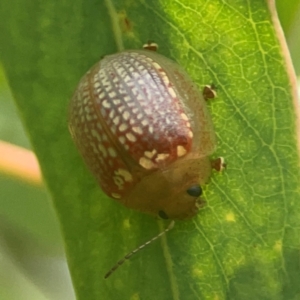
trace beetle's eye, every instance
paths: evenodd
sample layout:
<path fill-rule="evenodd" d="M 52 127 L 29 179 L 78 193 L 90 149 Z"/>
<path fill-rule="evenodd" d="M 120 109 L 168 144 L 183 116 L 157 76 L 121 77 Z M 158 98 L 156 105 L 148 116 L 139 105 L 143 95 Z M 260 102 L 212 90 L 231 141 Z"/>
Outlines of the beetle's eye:
<path fill-rule="evenodd" d="M 163 219 L 169 219 L 168 215 L 162 210 L 161 209 L 158 213 L 158 216 Z"/>
<path fill-rule="evenodd" d="M 195 185 L 191 186 L 191 187 L 187 189 L 187 193 L 191 196 L 196 197 L 198 197 L 202 195 L 202 189 L 200 185 Z"/>

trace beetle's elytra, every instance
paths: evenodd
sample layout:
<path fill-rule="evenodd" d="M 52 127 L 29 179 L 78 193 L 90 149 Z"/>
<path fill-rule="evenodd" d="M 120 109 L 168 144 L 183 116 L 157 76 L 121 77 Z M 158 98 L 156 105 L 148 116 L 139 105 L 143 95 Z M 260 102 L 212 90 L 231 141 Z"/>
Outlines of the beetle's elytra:
<path fill-rule="evenodd" d="M 130 50 L 106 56 L 87 72 L 80 82 L 70 104 L 69 128 L 73 138 L 88 167 L 93 173 L 105 193 L 128 207 L 163 218 L 180 219 L 191 217 L 196 214 L 198 204 L 202 191 L 201 186 L 207 182 L 211 173 L 211 164 L 208 156 L 215 150 L 216 140 L 211 120 L 203 96 L 183 69 L 175 62 L 155 52 L 146 50 Z"/>

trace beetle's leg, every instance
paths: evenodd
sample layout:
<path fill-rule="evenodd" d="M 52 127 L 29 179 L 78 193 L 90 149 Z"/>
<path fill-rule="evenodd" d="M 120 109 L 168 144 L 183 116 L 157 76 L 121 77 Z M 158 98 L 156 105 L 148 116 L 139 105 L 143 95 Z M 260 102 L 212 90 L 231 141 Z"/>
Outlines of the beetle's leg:
<path fill-rule="evenodd" d="M 206 101 L 212 99 L 216 98 L 217 97 L 216 86 L 213 84 L 209 85 L 206 85 L 203 89 L 203 93 L 202 91 L 203 96 Z"/>
<path fill-rule="evenodd" d="M 151 41 L 148 41 L 147 43 L 143 45 L 143 49 L 152 51 L 156 52 L 158 48 L 158 44 L 155 43 Z"/>
<path fill-rule="evenodd" d="M 225 161 L 223 157 L 219 157 L 219 158 L 212 160 L 211 163 L 212 168 L 219 172 L 223 171 L 226 166 L 226 165 Z"/>

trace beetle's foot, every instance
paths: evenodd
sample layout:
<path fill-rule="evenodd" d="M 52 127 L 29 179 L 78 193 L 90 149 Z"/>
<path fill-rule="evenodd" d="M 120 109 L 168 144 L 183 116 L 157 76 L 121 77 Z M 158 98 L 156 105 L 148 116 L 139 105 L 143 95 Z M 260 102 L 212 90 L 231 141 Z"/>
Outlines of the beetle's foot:
<path fill-rule="evenodd" d="M 216 159 L 211 161 L 211 164 L 212 168 L 219 172 L 223 171 L 226 167 L 226 165 L 225 161 L 223 157 L 220 157 Z"/>
<path fill-rule="evenodd" d="M 148 41 L 147 43 L 143 45 L 143 49 L 152 51 L 156 52 L 158 48 L 158 44 L 155 43 L 151 41 Z"/>
<path fill-rule="evenodd" d="M 204 199 L 200 198 L 198 198 L 195 203 L 195 207 L 197 208 L 197 211 L 202 208 L 206 205 L 206 201 Z"/>
<path fill-rule="evenodd" d="M 217 97 L 216 86 L 213 84 L 209 85 L 206 85 L 203 89 L 203 96 L 206 101 L 212 99 L 213 99 Z"/>

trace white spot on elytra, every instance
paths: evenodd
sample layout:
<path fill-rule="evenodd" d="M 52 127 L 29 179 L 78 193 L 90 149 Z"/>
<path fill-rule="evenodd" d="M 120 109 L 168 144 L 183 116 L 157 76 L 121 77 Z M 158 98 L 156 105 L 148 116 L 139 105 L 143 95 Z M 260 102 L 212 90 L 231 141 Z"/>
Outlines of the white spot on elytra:
<path fill-rule="evenodd" d="M 143 132 L 142 128 L 134 126 L 133 128 L 132 126 L 132 131 L 133 131 L 138 134 L 142 134 Z"/>
<path fill-rule="evenodd" d="M 138 89 L 134 87 L 133 86 L 132 91 L 133 95 L 138 95 Z"/>
<path fill-rule="evenodd" d="M 119 190 L 122 190 L 124 187 L 124 181 L 121 177 L 117 176 L 114 176 L 113 178 L 114 182 L 117 186 Z"/>
<path fill-rule="evenodd" d="M 92 136 L 96 138 L 99 142 L 101 141 L 101 137 L 98 132 L 94 129 L 92 129 L 91 132 Z"/>
<path fill-rule="evenodd" d="M 121 144 L 125 144 L 126 140 L 124 136 L 121 136 L 117 139 L 119 139 L 119 141 Z"/>
<path fill-rule="evenodd" d="M 121 195 L 116 193 L 112 193 L 111 195 L 113 198 L 120 199 L 121 197 Z"/>
<path fill-rule="evenodd" d="M 113 110 L 111 110 L 109 114 L 109 116 L 112 120 L 114 117 L 115 111 Z"/>
<path fill-rule="evenodd" d="M 127 124 L 124 124 L 124 123 L 119 126 L 119 131 L 122 132 L 123 132 L 128 129 L 128 128 Z"/>
<path fill-rule="evenodd" d="M 113 91 L 109 93 L 109 97 L 112 98 L 114 98 L 116 95 L 117 94 Z"/>
<path fill-rule="evenodd" d="M 109 82 L 107 77 L 105 77 L 102 81 L 104 87 L 107 93 L 108 92 L 112 89 L 112 86 L 110 82 Z"/>
<path fill-rule="evenodd" d="M 120 120 L 120 118 L 121 117 L 117 116 L 113 119 L 113 123 L 116 125 L 118 125 Z"/>
<path fill-rule="evenodd" d="M 123 78 L 125 80 L 123 81 L 127 83 L 130 82 L 131 78 L 127 75 Z"/>
<path fill-rule="evenodd" d="M 139 101 L 143 101 L 144 99 L 141 94 L 137 94 L 139 95 L 136 95 L 136 99 Z"/>
<path fill-rule="evenodd" d="M 95 145 L 93 144 L 91 144 L 92 148 L 93 148 L 93 152 L 97 154 L 99 154 L 99 152 Z M 99 158 L 101 157 L 99 156 L 98 156 Z"/>
<path fill-rule="evenodd" d="M 127 121 L 127 119 L 128 121 L 130 117 L 130 113 L 128 111 L 124 111 L 126 112 L 123 112 L 122 117 L 123 115 L 123 119 Z"/>
<path fill-rule="evenodd" d="M 169 156 L 169 154 L 165 153 L 161 153 L 159 154 L 158 154 L 156 159 L 154 160 L 158 162 L 161 161 L 166 160 Z"/>
<path fill-rule="evenodd" d="M 136 138 L 132 133 L 127 133 L 126 136 L 128 140 L 132 142 L 136 142 L 137 139 Z"/>
<path fill-rule="evenodd" d="M 115 171 L 115 174 L 118 175 L 122 176 L 126 182 L 132 182 L 133 178 L 131 174 L 131 173 L 124 169 L 117 169 L 119 170 Z"/>
<path fill-rule="evenodd" d="M 175 98 L 176 98 L 176 94 L 173 88 L 169 88 L 168 90 L 172 97 Z"/>
<path fill-rule="evenodd" d="M 161 69 L 161 66 L 155 62 L 152 62 L 152 66 L 156 69 L 158 70 Z"/>
<path fill-rule="evenodd" d="M 110 147 L 109 149 L 108 147 L 108 154 L 112 157 L 116 157 L 117 155 L 116 151 L 114 150 L 116 149 L 114 149 Z"/>
<path fill-rule="evenodd" d="M 99 94 L 98 97 L 98 98 L 102 100 L 105 96 L 105 93 L 103 92 Z"/>
<path fill-rule="evenodd" d="M 107 153 L 105 147 L 101 144 L 99 144 L 98 147 L 104 158 L 108 157 L 107 156 Z"/>
<path fill-rule="evenodd" d="M 154 157 L 157 152 L 154 148 L 152 151 L 145 151 L 144 154 L 146 157 L 150 158 L 150 159 Z"/>
<path fill-rule="evenodd" d="M 106 108 L 110 108 L 111 106 L 109 102 L 107 101 L 109 100 L 104 100 L 102 103 L 102 105 Z"/>
<path fill-rule="evenodd" d="M 129 102 L 131 98 L 128 96 L 124 96 L 124 98 L 122 98 L 126 101 L 124 102 Z"/>
<path fill-rule="evenodd" d="M 165 100 L 165 98 L 159 96 L 158 98 L 158 102 L 164 102 Z"/>
<path fill-rule="evenodd" d="M 110 128 L 111 131 L 115 136 L 116 132 L 116 126 L 114 125 L 113 124 Z"/>
<path fill-rule="evenodd" d="M 186 114 L 185 113 L 181 113 L 181 115 L 180 115 L 183 120 L 188 121 L 189 120 Z"/>
<path fill-rule="evenodd" d="M 142 156 L 139 160 L 139 164 L 144 168 L 147 169 L 151 169 L 155 167 L 155 166 L 153 162 L 147 158 L 143 157 Z"/>
<path fill-rule="evenodd" d="M 141 123 L 144 127 L 145 126 L 149 124 L 148 120 L 144 119 L 141 121 Z"/>
<path fill-rule="evenodd" d="M 180 157 L 184 156 L 187 152 L 185 148 L 183 146 L 179 145 L 178 147 L 177 145 L 177 156 Z"/>
<path fill-rule="evenodd" d="M 113 102 L 116 106 L 117 105 L 121 103 L 121 100 L 117 99 L 114 99 Z"/>
<path fill-rule="evenodd" d="M 162 75 L 162 79 L 165 84 L 168 85 L 169 85 L 170 82 L 168 77 L 164 72 L 164 75 Z"/>
<path fill-rule="evenodd" d="M 121 114 L 125 109 L 125 106 L 120 106 L 119 108 L 118 106 L 118 110 Z"/>

